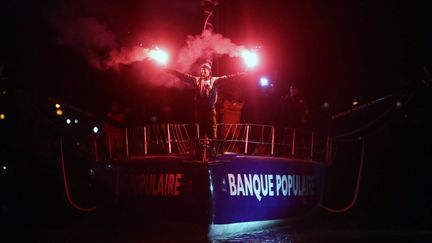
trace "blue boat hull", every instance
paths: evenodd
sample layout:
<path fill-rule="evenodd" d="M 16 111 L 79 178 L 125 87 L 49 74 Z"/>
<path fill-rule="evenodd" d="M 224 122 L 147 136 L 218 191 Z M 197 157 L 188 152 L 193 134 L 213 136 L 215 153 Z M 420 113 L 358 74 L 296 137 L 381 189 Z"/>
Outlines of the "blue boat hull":
<path fill-rule="evenodd" d="M 100 181 L 107 190 L 104 196 L 110 201 L 107 205 L 118 210 L 127 211 L 147 220 L 179 222 L 208 225 L 210 237 L 231 231 L 236 232 L 264 227 L 282 223 L 288 220 L 304 216 L 319 204 L 322 196 L 323 176 L 323 165 L 315 162 L 272 157 L 256 156 L 224 155 L 206 163 L 186 157 L 176 156 L 151 156 L 131 159 L 119 160 L 111 164 L 103 166 L 98 170 Z"/>
<path fill-rule="evenodd" d="M 318 203 L 321 197 L 322 173 L 322 166 L 318 163 L 306 161 L 300 161 L 278 158 L 266 157 L 236 156 L 225 161 L 210 163 L 209 169 L 212 192 L 211 198 L 212 204 L 212 224 L 221 224 L 291 218 L 300 216 L 305 214 Z"/>

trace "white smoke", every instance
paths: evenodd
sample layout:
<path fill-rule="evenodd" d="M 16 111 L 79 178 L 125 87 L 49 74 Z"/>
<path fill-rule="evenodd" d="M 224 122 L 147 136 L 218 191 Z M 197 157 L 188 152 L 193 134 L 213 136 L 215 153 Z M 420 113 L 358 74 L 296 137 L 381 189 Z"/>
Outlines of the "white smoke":
<path fill-rule="evenodd" d="M 186 40 L 186 46 L 181 49 L 178 56 L 177 65 L 180 70 L 187 70 L 198 60 L 204 60 L 211 61 L 215 57 L 219 55 L 228 55 L 231 57 L 240 57 L 242 50 L 247 49 L 243 46 L 235 45 L 230 39 L 224 37 L 220 34 L 216 33 L 206 30 L 200 35 L 192 36 L 188 36 Z"/>

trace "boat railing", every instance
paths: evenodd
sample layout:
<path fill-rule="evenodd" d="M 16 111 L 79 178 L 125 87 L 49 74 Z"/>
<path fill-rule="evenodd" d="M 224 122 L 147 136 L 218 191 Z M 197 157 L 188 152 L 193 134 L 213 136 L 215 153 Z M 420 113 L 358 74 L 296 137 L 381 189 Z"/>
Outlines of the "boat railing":
<path fill-rule="evenodd" d="M 320 154 L 316 149 L 322 149 L 323 138 L 318 136 L 313 132 L 300 129 L 273 126 L 269 125 L 255 124 L 222 124 L 217 124 L 218 137 L 221 138 L 217 140 L 217 153 L 238 153 L 263 156 L 272 156 L 307 159 L 311 159 Z M 319 146 L 317 147 L 317 141 Z"/>
<path fill-rule="evenodd" d="M 128 128 L 125 129 L 125 153 L 126 157 L 135 156 L 140 156 L 152 154 L 175 154 L 186 155 L 194 153 L 195 151 L 196 138 L 198 137 L 198 124 L 177 124 L 167 123 L 165 124 L 156 124 L 146 125 L 142 127 Z"/>
<path fill-rule="evenodd" d="M 217 125 L 217 134 L 220 139 L 216 139 L 217 149 L 217 153 L 237 153 L 263 155 L 274 155 L 274 141 L 275 137 L 274 126 L 255 124 L 227 124 L 221 123 Z"/>
<path fill-rule="evenodd" d="M 179 124 L 168 123 L 164 124 L 151 124 L 140 127 L 126 128 L 121 131 L 121 137 L 116 133 L 106 134 L 105 144 L 107 145 L 108 157 L 112 159 L 116 159 L 124 157 L 131 157 L 153 155 L 190 155 L 192 156 L 207 150 L 214 156 L 225 154 L 238 154 L 264 156 L 272 156 L 293 158 L 300 159 L 312 159 L 325 156 L 326 144 L 326 137 L 318 136 L 313 132 L 300 129 L 270 126 L 272 125 L 252 124 L 245 123 L 239 124 L 217 124 L 217 139 L 212 140 L 203 138 L 200 139 L 199 128 L 198 124 Z"/>

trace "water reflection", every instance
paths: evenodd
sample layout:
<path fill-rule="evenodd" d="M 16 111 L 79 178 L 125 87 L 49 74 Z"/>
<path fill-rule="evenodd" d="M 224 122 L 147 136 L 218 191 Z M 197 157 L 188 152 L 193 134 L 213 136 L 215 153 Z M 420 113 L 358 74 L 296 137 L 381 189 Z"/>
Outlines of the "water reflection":
<path fill-rule="evenodd" d="M 248 233 L 244 234 L 239 234 L 226 237 L 210 241 L 213 243 L 223 243 L 227 242 L 231 243 L 242 242 L 269 242 L 267 243 L 279 242 L 294 243 L 295 235 L 286 232 L 285 230 L 281 229 L 275 229 L 271 230 L 266 230 L 255 232 Z"/>
<path fill-rule="evenodd" d="M 17 225 L 4 231 L 3 239 L 15 239 L 11 242 L 77 242 L 81 243 L 90 242 L 161 242 L 202 242 L 219 243 L 258 242 L 309 243 L 330 243 L 338 242 L 363 243 L 378 242 L 383 243 L 392 242 L 432 242 L 432 229 L 403 229 L 399 228 L 366 226 L 355 221 L 345 219 L 337 220 L 332 220 L 328 218 L 311 220 L 298 225 L 293 225 L 253 232 L 231 235 L 215 239 L 208 239 L 206 233 L 206 227 L 186 227 L 176 224 L 154 224 L 132 221 L 127 217 L 120 217 L 114 218 L 106 217 L 104 218 L 82 218 L 65 222 L 51 222 L 51 224 L 30 225 Z"/>

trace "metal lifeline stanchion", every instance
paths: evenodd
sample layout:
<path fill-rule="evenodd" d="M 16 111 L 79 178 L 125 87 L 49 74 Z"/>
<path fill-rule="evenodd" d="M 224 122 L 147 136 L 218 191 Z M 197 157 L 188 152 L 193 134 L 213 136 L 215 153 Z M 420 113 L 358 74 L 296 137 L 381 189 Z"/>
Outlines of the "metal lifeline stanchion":
<path fill-rule="evenodd" d="M 314 144 L 314 132 L 312 132 L 311 135 L 311 143 L 310 156 L 310 160 L 313 160 L 313 156 Z"/>
<path fill-rule="evenodd" d="M 295 142 L 296 134 L 296 130 L 297 129 L 293 128 L 293 135 L 292 146 L 291 155 L 292 159 L 294 159 L 295 151 Z"/>
<path fill-rule="evenodd" d="M 199 126 L 196 122 L 195 124 L 196 128 L 196 133 L 199 140 L 200 137 L 199 130 Z"/>
<path fill-rule="evenodd" d="M 125 128 L 125 149 L 126 157 L 129 157 L 129 149 L 128 134 L 128 128 Z"/>
<path fill-rule="evenodd" d="M 144 132 L 144 143 L 143 141 L 144 149 L 144 154 L 147 155 L 148 151 L 147 152 L 148 147 L 146 146 L 148 146 L 147 141 L 147 128 L 145 125 L 143 130 Z"/>
<path fill-rule="evenodd" d="M 178 153 L 181 153 L 181 150 L 179 142 L 178 134 L 177 130 L 178 126 L 178 124 L 173 124 L 171 127 L 172 137 L 172 141 L 171 139 L 173 146 L 174 144 L 177 149 Z"/>
<path fill-rule="evenodd" d="M 245 144 L 245 149 L 244 153 L 247 154 L 248 148 L 248 143 L 249 129 L 249 124 L 247 124 L 246 127 L 246 136 L 245 141 L 246 139 Z"/>
<path fill-rule="evenodd" d="M 271 129 L 271 154 L 273 157 L 274 153 L 274 147 L 275 131 L 274 126 L 272 126 Z"/>
<path fill-rule="evenodd" d="M 171 146 L 171 141 L 170 132 L 170 128 L 169 130 L 170 125 L 171 124 L 167 123 L 167 138 L 168 142 L 167 140 L 168 144 L 168 152 L 170 155 L 172 151 L 170 150 L 172 149 Z"/>

